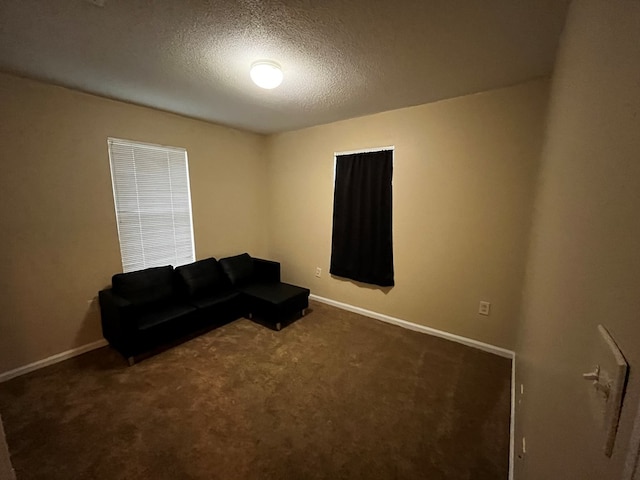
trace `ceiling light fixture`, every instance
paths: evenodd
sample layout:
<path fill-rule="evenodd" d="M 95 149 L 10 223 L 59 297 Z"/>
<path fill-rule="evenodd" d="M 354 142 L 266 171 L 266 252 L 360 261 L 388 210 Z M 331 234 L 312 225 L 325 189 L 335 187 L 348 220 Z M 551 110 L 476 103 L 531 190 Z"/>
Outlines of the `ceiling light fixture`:
<path fill-rule="evenodd" d="M 251 67 L 250 74 L 251 78 L 255 84 L 264 89 L 271 89 L 275 88 L 281 84 L 283 79 L 283 73 L 280 66 L 276 63 L 272 61 L 266 61 L 262 60 L 253 63 Z"/>

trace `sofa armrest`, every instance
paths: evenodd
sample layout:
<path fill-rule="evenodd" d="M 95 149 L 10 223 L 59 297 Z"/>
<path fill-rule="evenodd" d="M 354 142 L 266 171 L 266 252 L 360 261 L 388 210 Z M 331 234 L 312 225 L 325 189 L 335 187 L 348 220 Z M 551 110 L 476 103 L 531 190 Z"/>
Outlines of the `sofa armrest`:
<path fill-rule="evenodd" d="M 261 283 L 273 283 L 280 282 L 281 275 L 280 272 L 280 263 L 278 262 L 257 258 L 253 258 L 254 273 L 253 276 L 255 281 Z"/>
<path fill-rule="evenodd" d="M 113 293 L 112 289 L 106 289 L 99 292 L 99 300 L 101 315 L 101 320 L 104 337 L 114 346 L 118 349 L 128 351 L 130 348 L 135 332 L 135 322 L 132 318 L 133 305 L 127 300 Z"/>

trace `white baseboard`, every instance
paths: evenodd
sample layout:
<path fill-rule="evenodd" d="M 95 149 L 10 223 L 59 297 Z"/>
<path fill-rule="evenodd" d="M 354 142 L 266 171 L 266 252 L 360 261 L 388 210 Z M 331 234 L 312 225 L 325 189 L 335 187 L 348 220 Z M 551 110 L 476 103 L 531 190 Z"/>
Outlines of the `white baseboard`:
<path fill-rule="evenodd" d="M 108 342 L 104 339 L 103 339 L 63 352 L 62 352 L 46 358 L 6 372 L 0 373 L 0 383 L 50 365 L 52 365 L 95 349 L 108 345 Z"/>
<path fill-rule="evenodd" d="M 315 295 L 311 294 L 309 298 L 316 301 L 372 318 L 408 329 L 453 341 L 507 358 L 512 359 L 515 357 L 515 352 L 507 349 L 489 344 L 465 337 L 410 322 L 347 304 Z"/>
<path fill-rule="evenodd" d="M 516 358 L 514 353 L 511 368 L 511 396 L 510 431 L 509 456 L 509 480 L 514 480 L 515 443 L 515 413 L 516 391 Z"/>

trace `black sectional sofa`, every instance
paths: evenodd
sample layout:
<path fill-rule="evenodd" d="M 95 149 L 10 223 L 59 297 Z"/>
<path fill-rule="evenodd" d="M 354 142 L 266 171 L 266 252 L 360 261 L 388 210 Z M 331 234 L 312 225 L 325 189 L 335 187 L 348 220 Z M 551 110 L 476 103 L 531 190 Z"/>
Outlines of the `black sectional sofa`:
<path fill-rule="evenodd" d="M 253 318 L 278 331 L 284 323 L 302 315 L 308 306 L 309 289 L 280 282 L 280 263 L 251 257 L 247 253 L 219 260 L 209 258 L 175 268 L 171 266 L 156 267 L 134 272 L 117 274 L 112 277 L 112 287 L 99 292 L 99 299 L 103 334 L 109 343 L 133 364 L 136 356 L 206 329 L 223 324 L 241 317 Z"/>

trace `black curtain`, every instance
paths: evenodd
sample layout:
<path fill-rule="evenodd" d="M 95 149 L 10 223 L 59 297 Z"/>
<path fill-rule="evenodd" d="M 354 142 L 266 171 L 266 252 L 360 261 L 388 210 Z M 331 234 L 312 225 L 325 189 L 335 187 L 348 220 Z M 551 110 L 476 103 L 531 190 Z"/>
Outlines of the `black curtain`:
<path fill-rule="evenodd" d="M 341 155 L 336 158 L 332 245 L 330 274 L 380 286 L 394 286 L 392 238 L 392 190 L 393 150 Z"/>

